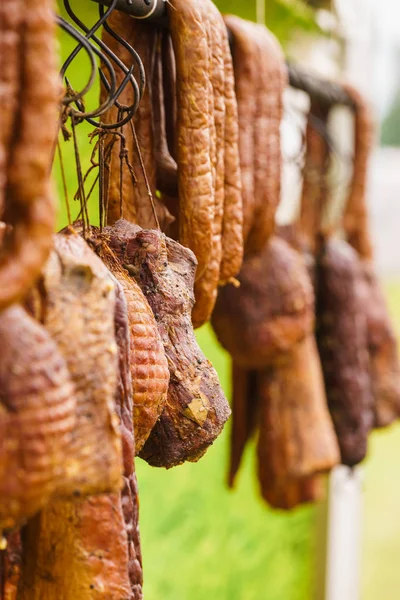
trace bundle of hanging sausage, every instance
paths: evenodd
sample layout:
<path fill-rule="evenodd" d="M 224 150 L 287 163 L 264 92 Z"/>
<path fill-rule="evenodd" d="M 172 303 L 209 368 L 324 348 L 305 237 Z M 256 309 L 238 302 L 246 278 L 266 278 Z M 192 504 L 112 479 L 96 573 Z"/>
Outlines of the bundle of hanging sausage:
<path fill-rule="evenodd" d="M 110 226 L 101 232 L 94 227 L 85 241 L 80 222 L 53 237 L 54 205 L 50 190 L 49 174 L 56 133 L 60 92 L 54 52 L 54 19 L 51 0 L 40 0 L 35 9 L 24 10 L 24 2 L 7 3 L 1 23 L 6 35 L 0 37 L 14 66 L 3 73 L 1 91 L 6 90 L 8 130 L 1 133 L 2 218 L 6 224 L 0 268 L 7 284 L 2 289 L 0 321 L 1 352 L 0 359 L 1 410 L 0 415 L 0 529 L 3 533 L 0 554 L 0 586 L 2 597 L 31 599 L 43 597 L 141 599 L 142 578 L 134 456 L 140 454 L 149 464 L 169 468 L 187 460 L 197 461 L 220 433 L 230 413 L 216 373 L 195 340 L 192 322 L 195 277 L 198 261 L 190 249 L 165 236 L 150 219 L 151 204 L 141 203 L 144 229 L 130 221 L 109 219 Z M 241 257 L 241 197 L 238 176 L 236 116 L 228 49 L 226 45 L 220 69 L 219 129 L 226 133 L 229 150 L 221 156 L 230 160 L 229 177 L 219 176 L 225 191 L 219 193 L 219 203 L 226 202 L 236 215 L 226 227 L 228 277 L 239 269 Z M 222 206 L 213 231 L 212 243 L 221 246 Z M 36 63 L 46 67 L 46 86 L 35 79 Z M 19 105 L 18 85 L 22 82 L 29 105 Z M 210 111 L 207 138 L 210 144 L 216 126 Z M 203 179 L 216 185 L 216 163 Z M 222 250 L 218 263 L 214 297 L 220 274 Z M 37 134 L 37 119 L 47 124 Z M 225 95 L 225 71 L 231 80 Z M 205 212 L 217 213 L 212 204 Z M 197 186 L 197 175 L 190 185 Z"/>
<path fill-rule="evenodd" d="M 353 183 L 343 223 L 348 242 L 321 234 L 319 211 L 326 198 L 326 145 L 309 120 L 307 161 L 321 176 L 305 180 L 297 233 L 307 241 L 286 240 L 274 224 L 280 196 L 281 163 L 280 134 L 286 73 L 283 52 L 267 28 L 228 15 L 224 21 L 210 0 L 172 0 L 167 30 L 160 31 L 115 11 L 109 24 L 140 53 L 147 81 L 136 116 L 117 135 L 110 133 L 106 141 L 109 156 L 104 173 L 107 226 L 86 228 L 79 221 L 53 236 L 54 208 L 48 177 L 56 133 L 59 86 L 55 65 L 52 2 L 41 0 L 27 10 L 26 0 L 15 0 L 0 7 L 1 51 L 8 65 L 0 74 L 6 120 L 0 136 L 0 212 L 5 224 L 0 261 L 0 348 L 0 591 L 7 600 L 44 598 L 138 600 L 143 596 L 135 456 L 139 455 L 151 465 L 165 468 L 200 459 L 219 434 L 231 413 L 214 369 L 199 348 L 192 329 L 213 316 L 214 330 L 233 358 L 233 424 L 229 481 L 232 486 L 247 442 L 257 429 L 258 477 L 262 495 L 272 506 L 288 508 L 320 497 L 319 477 L 340 461 L 353 466 L 363 458 L 374 414 L 376 426 L 386 425 L 399 415 L 400 372 L 395 339 L 372 266 L 365 201 L 365 175 L 370 143 L 368 114 L 361 98 L 351 89 L 356 109 L 356 147 Z M 124 62 L 126 50 L 105 31 L 106 42 Z M 38 84 L 34 73 L 38 62 L 47 77 Z M 103 118 L 111 124 L 116 118 L 114 107 Z M 119 104 L 131 105 L 127 89 Z M 308 268 L 313 253 L 315 268 Z"/>
<path fill-rule="evenodd" d="M 134 173 L 126 164 L 121 167 L 119 147 L 111 134 L 108 144 L 113 144 L 107 179 L 108 220 L 110 224 L 123 217 L 145 228 L 155 228 L 158 222 L 162 230 L 194 252 L 197 262 L 195 277 L 195 303 L 192 313 L 193 326 L 198 327 L 209 319 L 216 299 L 218 286 L 234 278 L 240 269 L 243 253 L 243 215 L 238 140 L 237 107 L 231 56 L 226 27 L 220 14 L 211 0 L 173 0 L 168 6 L 168 29 L 160 32 L 142 21 L 136 21 L 116 11 L 108 20 L 113 29 L 136 49 L 144 65 L 146 85 L 136 116 L 123 130 Z M 106 31 L 103 40 L 123 61 L 128 52 Z M 115 108 L 104 117 L 109 122 L 115 120 Z M 126 91 L 124 100 L 128 105 L 130 99 Z M 124 76 L 122 72 L 117 73 L 121 81 Z"/>
<path fill-rule="evenodd" d="M 367 164 L 372 142 L 372 127 L 369 111 L 359 94 L 347 85 L 347 91 L 354 100 L 355 142 L 353 179 L 342 226 L 338 224 L 326 231 L 322 229 L 322 217 L 330 197 L 328 170 L 330 155 L 329 146 L 320 129 L 327 126 L 329 110 L 312 103 L 306 130 L 306 162 L 299 220 L 285 231 L 275 227 L 275 213 L 279 198 L 280 164 L 279 141 L 268 161 L 275 187 L 268 191 L 256 184 L 260 158 L 256 140 L 274 131 L 274 122 L 256 123 L 264 100 L 256 94 L 263 70 L 269 71 L 271 83 L 277 71 L 272 55 L 264 48 L 261 59 L 256 56 L 262 40 L 271 36 L 265 29 L 229 15 L 225 20 L 231 32 L 239 120 L 244 216 L 244 263 L 238 278 L 240 287 L 229 285 L 220 289 L 212 321 L 218 339 L 232 357 L 232 423 L 229 485 L 233 486 L 245 447 L 252 435 L 257 432 L 258 475 L 262 496 L 273 506 L 286 509 L 318 498 L 322 492 L 317 475 L 330 470 L 339 461 L 352 467 L 366 456 L 368 434 L 372 426 L 383 427 L 399 417 L 400 384 L 397 345 L 381 290 L 373 269 L 365 196 Z M 266 194 L 261 205 L 267 216 L 258 246 L 252 235 L 261 226 L 256 197 L 261 189 Z M 345 231 L 347 242 L 336 237 L 340 229 Z M 283 113 L 275 114 L 279 122 Z"/>

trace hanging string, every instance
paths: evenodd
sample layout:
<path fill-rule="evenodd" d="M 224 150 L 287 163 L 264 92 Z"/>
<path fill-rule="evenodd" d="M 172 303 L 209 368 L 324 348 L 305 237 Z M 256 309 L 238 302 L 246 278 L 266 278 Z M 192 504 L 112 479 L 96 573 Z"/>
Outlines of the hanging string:
<path fill-rule="evenodd" d="M 140 164 L 144 179 L 148 195 L 151 205 L 156 224 L 158 230 L 161 230 L 155 206 L 154 200 L 149 183 L 146 172 L 136 133 L 134 125 L 131 119 L 130 125 L 135 144 L 136 149 L 139 159 Z"/>
<path fill-rule="evenodd" d="M 83 224 L 83 236 L 86 237 L 86 226 L 89 227 L 89 218 L 87 206 L 87 202 L 85 196 L 84 182 L 82 174 L 82 169 L 78 145 L 76 131 L 75 117 L 73 114 L 71 117 L 71 127 L 73 136 L 74 150 L 76 166 L 78 181 L 78 187 L 79 199 L 81 207 L 82 218 Z"/>
<path fill-rule="evenodd" d="M 104 170 L 105 166 L 104 153 L 104 136 L 100 135 L 98 151 L 99 173 L 98 171 L 99 185 L 99 221 L 100 231 L 101 233 L 103 228 L 104 212 Z"/>
<path fill-rule="evenodd" d="M 59 139 L 57 139 L 57 149 L 60 167 L 64 195 L 64 199 L 66 208 L 68 221 L 68 225 L 72 224 L 69 200 L 67 183 L 66 179 L 65 170 L 62 153 L 61 146 Z"/>

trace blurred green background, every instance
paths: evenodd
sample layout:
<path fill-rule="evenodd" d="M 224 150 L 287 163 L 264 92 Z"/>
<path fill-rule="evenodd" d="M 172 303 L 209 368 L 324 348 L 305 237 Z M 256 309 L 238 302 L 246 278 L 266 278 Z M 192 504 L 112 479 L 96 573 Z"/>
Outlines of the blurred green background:
<path fill-rule="evenodd" d="M 254 448 L 248 448 L 237 488 L 233 493 L 224 486 L 230 424 L 199 464 L 187 464 L 169 471 L 154 469 L 138 459 L 137 468 L 140 490 L 140 523 L 143 553 L 146 600 L 312 600 L 318 566 L 318 510 L 314 507 L 304 507 L 287 514 L 271 510 L 260 500 L 254 473 Z M 396 565 L 400 557 L 400 525 L 392 521 L 400 499 L 400 485 L 393 473 L 400 444 L 400 428 L 392 428 L 389 433 L 374 434 L 371 446 L 371 457 L 366 466 L 366 496 L 363 549 L 363 600 L 397 600 L 400 578 Z M 284 44 L 297 28 L 316 31 L 310 8 L 298 0 L 276 0 L 267 3 L 267 22 Z M 225 390 L 229 397 L 229 359 L 217 344 L 209 327 L 198 330 L 198 339 L 205 353 L 216 367 Z M 79 213 L 79 205 L 72 199 L 77 187 L 75 162 L 72 141 L 61 145 L 70 206 L 73 218 Z M 216 3 L 222 11 L 235 13 L 250 19 L 255 19 L 255 3 L 223 0 Z M 74 87 L 79 90 L 88 78 L 88 62 L 83 52 L 68 73 Z M 80 152 L 84 173 L 88 167 L 91 150 L 87 136 L 91 128 L 82 123 L 77 129 Z M 400 332 L 400 284 L 394 282 L 387 285 L 388 296 Z M 67 223 L 60 166 L 56 159 L 55 176 L 60 204 L 59 227 Z M 75 3 L 84 22 L 90 24 L 95 21 L 97 6 L 88 0 Z M 65 58 L 76 44 L 61 32 L 60 37 L 60 53 Z M 97 224 L 97 194 L 96 189 L 89 204 L 92 221 Z M 87 106 L 95 106 L 99 86 L 94 86 L 87 99 Z"/>

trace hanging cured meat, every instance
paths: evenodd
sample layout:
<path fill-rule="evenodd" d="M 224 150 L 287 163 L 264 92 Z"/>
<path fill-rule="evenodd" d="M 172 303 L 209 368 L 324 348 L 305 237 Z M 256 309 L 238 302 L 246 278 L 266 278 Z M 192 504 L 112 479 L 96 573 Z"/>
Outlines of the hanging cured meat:
<path fill-rule="evenodd" d="M 345 88 L 354 102 L 354 136 L 355 140 L 353 174 L 349 195 L 344 214 L 344 228 L 348 241 L 358 253 L 362 260 L 364 276 L 363 288 L 364 292 L 363 301 L 367 318 L 367 324 L 370 371 L 374 401 L 375 427 L 388 426 L 400 416 L 400 366 L 396 336 L 391 321 L 382 289 L 372 263 L 373 259 L 372 245 L 370 239 L 367 204 L 366 199 L 368 164 L 373 146 L 374 128 L 370 107 L 359 92 L 347 84 Z"/>
<path fill-rule="evenodd" d="M 93 227 L 91 241 L 95 240 L 94 247 L 98 254 L 117 280 L 123 289 L 127 305 L 130 334 L 130 358 L 129 362 L 132 380 L 133 400 L 133 420 L 136 455 L 140 451 L 163 410 L 167 399 L 167 394 L 170 375 L 164 349 L 153 313 L 141 289 L 134 279 L 130 277 L 107 243 L 107 235 L 101 236 Z"/>
<path fill-rule="evenodd" d="M 365 456 L 367 449 L 367 437 L 372 424 L 372 400 L 368 358 L 368 340 L 366 316 L 363 310 L 361 291 L 363 273 L 359 260 L 354 250 L 342 240 L 328 239 L 323 246 L 317 265 L 317 340 L 323 368 L 327 398 L 339 443 L 342 463 L 352 466 L 360 462 Z"/>
<path fill-rule="evenodd" d="M 162 230 L 171 232 L 181 243 L 194 251 L 198 261 L 195 288 L 195 305 L 193 311 L 193 324 L 197 328 L 209 319 L 216 299 L 218 282 L 224 283 L 236 275 L 240 268 L 243 253 L 241 184 L 238 145 L 237 115 L 233 75 L 226 28 L 219 12 L 210 0 L 199 0 L 189 3 L 177 0 L 168 8 L 169 20 L 169 33 L 159 34 L 145 23 L 131 20 L 120 15 L 110 17 L 110 23 L 117 32 L 135 47 L 141 57 L 148 82 L 137 113 L 133 121 L 143 159 L 143 165 L 156 208 Z M 135 132 L 127 130 L 124 134 L 136 181 L 132 184 L 132 171 L 126 163 L 120 166 L 121 154 L 116 143 L 113 151 L 107 183 L 109 224 L 121 216 L 146 228 L 154 228 L 156 223 L 142 215 L 151 211 L 148 186 L 139 184 L 142 176 L 132 142 Z M 175 226 L 160 217 L 159 202 L 155 197 L 156 187 L 161 193 L 161 198 L 177 221 Z M 103 38 L 122 59 L 128 54 L 106 32 Z M 163 65 L 168 65 L 169 74 L 162 75 Z M 115 118 L 113 111 L 109 111 L 106 121 Z M 168 56 L 162 58 L 164 48 Z"/>
<path fill-rule="evenodd" d="M 238 364 L 248 368 L 262 368 L 269 365 L 279 354 L 288 350 L 312 331 L 314 319 L 313 310 L 314 302 L 312 286 L 305 266 L 300 255 L 281 239 L 274 237 L 267 243 L 262 253 L 246 259 L 239 276 L 240 288 L 232 285 L 220 289 L 212 321 L 213 327 L 220 342 Z"/>
<path fill-rule="evenodd" d="M 140 545 L 137 518 L 137 492 L 134 468 L 134 443 L 132 419 L 132 389 L 129 365 L 130 346 L 127 307 L 122 288 L 116 283 L 115 321 L 115 338 L 118 349 L 118 380 L 115 398 L 116 410 L 120 419 L 124 464 L 124 487 L 121 494 L 104 494 L 73 502 L 60 500 L 52 503 L 28 524 L 23 533 L 23 544 L 24 558 L 19 596 L 24 600 L 58 597 L 68 599 L 95 600 L 106 597 L 115 600 L 141 600 L 142 575 Z M 50 564 L 52 576 L 47 577 Z"/>
<path fill-rule="evenodd" d="M 191 322 L 191 311 L 193 304 L 193 286 L 196 261 L 192 252 L 157 231 L 143 230 L 137 226 L 122 220 L 104 231 L 109 238 L 109 244 L 125 268 L 132 274 L 144 293 L 155 316 L 167 358 L 170 372 L 170 381 L 166 406 L 144 447 L 140 455 L 154 466 L 171 467 L 187 460 L 197 461 L 219 434 L 230 413 L 228 405 L 220 386 L 217 375 L 211 364 L 204 356 L 195 339 Z"/>
<path fill-rule="evenodd" d="M 2 62 L 0 85 L 3 115 L 0 142 L 0 216 L 9 226 L 0 248 L 0 310 L 22 299 L 37 278 L 51 248 L 53 230 L 55 223 L 55 208 L 49 178 L 57 129 L 58 106 L 60 89 L 55 48 L 55 24 L 52 0 L 44 0 L 31 6 L 26 0 L 2 3 L 0 18 L 0 30 Z"/>
<path fill-rule="evenodd" d="M 280 131 L 283 114 L 283 93 L 287 83 L 287 71 L 284 54 L 277 40 L 266 27 L 256 24 L 254 33 L 257 41 L 259 59 L 257 72 L 258 82 L 256 113 L 254 125 L 254 197 L 255 203 L 254 214 L 246 245 L 246 254 L 261 252 L 267 240 L 275 231 L 275 214 L 280 201 L 282 156 Z"/>
<path fill-rule="evenodd" d="M 41 508 L 61 486 L 66 475 L 65 458 L 70 452 L 72 433 L 76 425 L 75 418 L 76 405 L 73 387 L 64 358 L 46 330 L 29 316 L 21 306 L 14 306 L 0 313 L 0 391 L 0 531 L 19 525 Z"/>
<path fill-rule="evenodd" d="M 313 336 L 309 336 L 295 347 L 273 367 L 260 373 L 259 378 L 260 431 L 257 445 L 259 481 L 263 497 L 273 506 L 280 508 L 290 508 L 299 502 L 312 500 L 315 489 L 312 482 L 315 475 L 328 471 L 339 462 L 339 451 L 333 427 L 327 407 L 322 374 L 316 346 Z"/>
<path fill-rule="evenodd" d="M 80 236 L 74 233 L 54 235 L 54 249 L 46 265 L 35 294 L 34 310 L 57 345 L 67 364 L 75 389 L 77 402 L 76 419 L 70 450 L 65 459 L 66 473 L 64 494 L 86 494 L 119 489 L 121 472 L 120 447 L 120 437 L 118 429 L 118 421 L 114 408 L 114 398 L 117 379 L 117 350 L 114 337 L 114 327 L 115 287 L 110 278 L 108 270 Z"/>
<path fill-rule="evenodd" d="M 171 217 L 164 204 L 159 201 L 156 195 L 156 171 L 153 150 L 154 145 L 153 134 L 153 112 L 150 94 L 151 70 L 151 61 L 156 41 L 156 32 L 154 28 L 119 11 L 114 11 L 108 19 L 109 25 L 136 50 L 142 60 L 146 82 L 138 109 L 132 121 L 122 127 L 125 140 L 124 150 L 130 163 L 121 160 L 121 148 L 120 141 L 113 132 L 106 139 L 106 147 L 112 147 L 111 156 L 108 162 L 108 167 L 105 171 L 105 182 L 107 214 L 107 221 L 111 224 L 123 217 L 144 227 L 157 228 L 157 220 L 163 229 L 170 223 Z M 132 54 L 104 29 L 103 40 L 125 65 L 132 64 Z M 120 101 L 129 107 L 133 102 L 133 89 L 128 85 L 121 95 Z M 103 117 L 105 123 L 117 122 L 117 108 L 113 106 Z M 126 75 L 116 67 L 117 84 L 121 83 Z M 103 101 L 108 94 L 103 87 L 100 95 Z M 144 84 L 143 73 L 138 78 L 139 83 Z"/>

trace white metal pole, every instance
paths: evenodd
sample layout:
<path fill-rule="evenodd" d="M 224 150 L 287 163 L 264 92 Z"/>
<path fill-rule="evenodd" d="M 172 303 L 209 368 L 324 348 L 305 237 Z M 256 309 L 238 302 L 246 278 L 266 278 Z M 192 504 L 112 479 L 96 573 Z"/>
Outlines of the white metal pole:
<path fill-rule="evenodd" d="M 332 472 L 329 479 L 326 512 L 326 529 L 324 537 L 326 541 L 324 573 L 317 592 L 317 600 L 360 600 L 360 579 L 363 500 L 363 467 L 357 467 L 353 469 L 343 466 L 338 466 Z"/>

